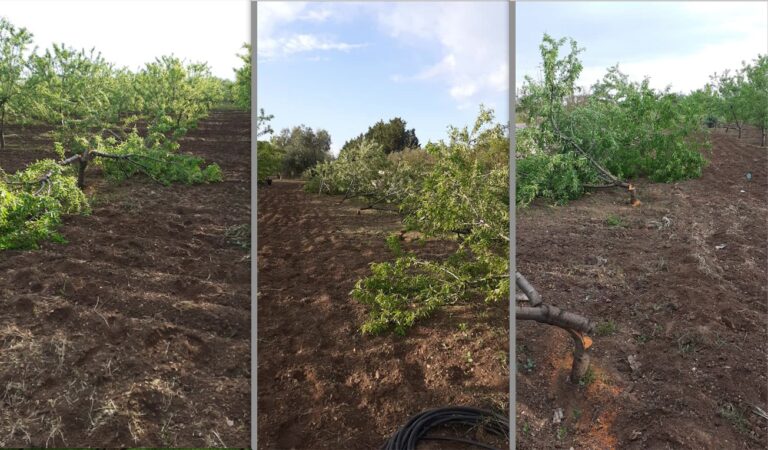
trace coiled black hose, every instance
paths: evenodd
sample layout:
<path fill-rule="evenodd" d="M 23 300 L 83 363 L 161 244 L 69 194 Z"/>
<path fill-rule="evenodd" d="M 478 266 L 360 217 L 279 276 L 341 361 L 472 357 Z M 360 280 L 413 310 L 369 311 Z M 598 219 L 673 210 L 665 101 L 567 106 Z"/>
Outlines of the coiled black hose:
<path fill-rule="evenodd" d="M 482 427 L 486 433 L 505 438 L 509 437 L 509 421 L 507 417 L 497 413 L 470 407 L 447 407 L 427 410 L 412 417 L 394 434 L 387 441 L 380 450 L 416 450 L 420 441 L 435 440 L 457 442 L 489 450 L 500 450 L 495 447 L 467 438 L 428 435 L 429 432 L 438 427 L 449 425 L 462 425 L 470 427 Z"/>

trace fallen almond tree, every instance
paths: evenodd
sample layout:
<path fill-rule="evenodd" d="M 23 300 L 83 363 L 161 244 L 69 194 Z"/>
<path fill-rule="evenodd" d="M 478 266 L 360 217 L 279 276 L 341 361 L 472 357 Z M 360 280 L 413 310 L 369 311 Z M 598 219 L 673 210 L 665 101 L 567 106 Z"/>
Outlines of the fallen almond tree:
<path fill-rule="evenodd" d="M 73 214 L 88 214 L 90 210 L 87 199 L 82 190 L 85 185 L 86 170 L 90 163 L 99 166 L 106 177 L 114 181 L 119 181 L 140 173 L 163 185 L 174 183 L 194 184 L 222 181 L 221 169 L 215 164 L 204 166 L 201 158 L 166 151 L 159 147 L 149 148 L 144 147 L 142 138 L 133 132 L 126 141 L 118 143 L 112 138 L 104 140 L 98 137 L 93 138 L 91 147 L 82 152 L 59 160 L 47 159 L 35 162 L 25 169 L 9 175 L 0 170 L 0 250 L 13 249 L 35 249 L 43 241 L 65 242 L 65 238 L 56 231 L 64 215 Z"/>
<path fill-rule="evenodd" d="M 684 98 L 668 90 L 658 91 L 650 87 L 649 78 L 639 82 L 632 81 L 615 66 L 608 69 L 606 75 L 586 92 L 575 86 L 583 68 L 578 56 L 581 50 L 573 39 L 569 40 L 570 53 L 560 56 L 560 48 L 567 42 L 565 38 L 557 40 L 545 34 L 540 47 L 542 59 L 542 77 L 538 81 L 526 75 L 517 108 L 527 120 L 527 127 L 517 133 L 516 157 L 517 161 L 517 205 L 525 206 L 539 197 L 561 204 L 582 196 L 587 189 L 620 187 L 629 191 L 631 205 L 639 205 L 635 184 L 628 180 L 644 177 L 656 182 L 669 182 L 699 177 L 706 162 L 701 150 L 709 147 L 698 113 L 685 106 Z"/>

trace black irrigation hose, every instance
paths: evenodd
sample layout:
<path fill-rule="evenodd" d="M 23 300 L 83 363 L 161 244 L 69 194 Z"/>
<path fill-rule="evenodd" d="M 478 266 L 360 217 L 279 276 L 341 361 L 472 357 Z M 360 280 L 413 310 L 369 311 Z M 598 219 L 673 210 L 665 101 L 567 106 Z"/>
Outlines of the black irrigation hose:
<path fill-rule="evenodd" d="M 508 439 L 509 433 L 509 421 L 507 417 L 494 412 L 468 407 L 447 407 L 427 410 L 411 417 L 397 432 L 390 437 L 380 450 L 416 450 L 420 441 L 435 440 L 457 442 L 489 450 L 499 450 L 487 444 L 465 438 L 442 436 L 428 436 L 427 434 L 435 428 L 447 425 L 464 425 L 470 427 L 482 427 L 487 433 Z"/>

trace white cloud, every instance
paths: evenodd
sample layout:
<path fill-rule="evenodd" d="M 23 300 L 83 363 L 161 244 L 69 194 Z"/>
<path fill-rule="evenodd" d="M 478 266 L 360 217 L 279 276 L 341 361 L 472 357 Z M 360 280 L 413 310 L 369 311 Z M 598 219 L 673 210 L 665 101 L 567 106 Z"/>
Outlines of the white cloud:
<path fill-rule="evenodd" d="M 305 33 L 284 32 L 282 27 L 295 22 L 323 22 L 333 17 L 333 12 L 325 5 L 291 1 L 289 2 L 257 2 L 257 53 L 260 62 L 274 58 L 288 56 L 299 53 L 319 51 L 347 51 L 365 46 L 365 44 L 340 42 L 329 36 L 322 36 Z"/>
<path fill-rule="evenodd" d="M 383 31 L 408 45 L 438 45 L 441 53 L 440 60 L 412 75 L 395 74 L 390 78 L 396 81 L 416 81 L 435 80 L 445 84 L 446 92 L 459 103 L 460 109 L 471 103 L 489 102 L 500 92 L 506 92 L 508 88 L 509 29 L 508 22 L 508 4 L 497 2 L 469 2 L 417 3 L 403 2 L 379 9 L 378 19 Z"/>

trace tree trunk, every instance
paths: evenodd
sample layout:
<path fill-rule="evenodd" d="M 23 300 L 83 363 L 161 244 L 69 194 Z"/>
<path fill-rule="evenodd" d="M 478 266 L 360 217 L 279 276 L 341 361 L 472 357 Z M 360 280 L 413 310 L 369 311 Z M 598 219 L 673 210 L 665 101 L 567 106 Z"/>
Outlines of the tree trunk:
<path fill-rule="evenodd" d="M 742 137 L 742 128 L 740 125 L 738 128 L 738 138 L 741 139 Z"/>
<path fill-rule="evenodd" d="M 80 156 L 80 159 L 78 169 L 78 179 L 77 183 L 78 187 L 82 190 L 85 186 L 85 172 L 88 165 L 89 159 L 90 159 L 89 150 L 86 148 Z"/>
<path fill-rule="evenodd" d="M 6 111 L 5 104 L 2 105 L 2 110 L 0 113 L 0 150 L 4 149 L 5 147 L 5 140 L 4 131 L 5 119 Z"/>
<path fill-rule="evenodd" d="M 79 162 L 78 171 L 78 177 L 77 186 L 82 190 L 84 187 L 84 183 L 85 171 L 89 162 L 82 160 Z"/>
<path fill-rule="evenodd" d="M 762 130 L 762 134 L 761 145 L 762 147 L 766 147 L 766 135 L 767 131 L 765 127 L 763 127 Z"/>

